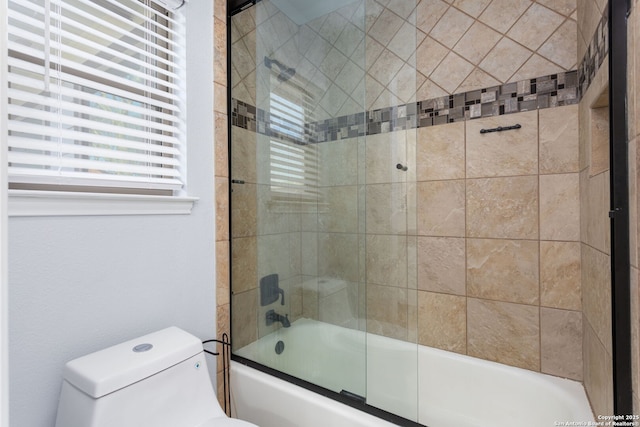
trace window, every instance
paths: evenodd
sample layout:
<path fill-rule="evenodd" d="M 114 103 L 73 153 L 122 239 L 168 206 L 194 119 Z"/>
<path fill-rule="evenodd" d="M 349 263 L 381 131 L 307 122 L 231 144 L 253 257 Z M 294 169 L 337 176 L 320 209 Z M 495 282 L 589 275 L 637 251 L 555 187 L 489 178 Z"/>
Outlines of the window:
<path fill-rule="evenodd" d="M 318 160 L 316 144 L 310 143 L 306 126 L 312 119 L 308 109 L 311 99 L 310 95 L 294 77 L 284 81 L 272 74 L 271 79 L 270 104 L 270 124 L 272 135 L 270 142 L 270 182 L 271 200 L 280 205 L 301 206 L 308 204 L 315 205 L 319 200 L 318 183 Z"/>
<path fill-rule="evenodd" d="M 9 0 L 8 27 L 8 167 L 10 188 L 76 191 L 175 195 L 183 188 L 184 130 L 182 112 L 183 105 L 184 27 L 181 14 L 165 8 L 149 0 Z"/>

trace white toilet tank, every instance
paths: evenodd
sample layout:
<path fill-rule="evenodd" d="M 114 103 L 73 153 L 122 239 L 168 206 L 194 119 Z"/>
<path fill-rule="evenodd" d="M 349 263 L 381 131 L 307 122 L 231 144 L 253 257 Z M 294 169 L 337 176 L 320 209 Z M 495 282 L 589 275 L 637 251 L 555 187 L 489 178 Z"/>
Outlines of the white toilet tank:
<path fill-rule="evenodd" d="M 227 418 L 219 405 L 211 383 L 201 343 L 199 339 L 176 327 L 171 327 L 88 355 L 66 363 L 56 423 L 56 427 L 197 427 L 205 424 L 214 425 L 212 418 Z"/>

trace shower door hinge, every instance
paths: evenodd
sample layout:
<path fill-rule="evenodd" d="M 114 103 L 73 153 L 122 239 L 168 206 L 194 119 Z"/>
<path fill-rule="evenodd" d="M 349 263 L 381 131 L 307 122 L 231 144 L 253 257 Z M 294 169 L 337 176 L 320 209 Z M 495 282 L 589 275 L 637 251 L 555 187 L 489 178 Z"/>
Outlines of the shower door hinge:
<path fill-rule="evenodd" d="M 615 219 L 622 210 L 621 208 L 616 208 L 614 209 L 609 211 L 609 218 L 611 219 Z"/>

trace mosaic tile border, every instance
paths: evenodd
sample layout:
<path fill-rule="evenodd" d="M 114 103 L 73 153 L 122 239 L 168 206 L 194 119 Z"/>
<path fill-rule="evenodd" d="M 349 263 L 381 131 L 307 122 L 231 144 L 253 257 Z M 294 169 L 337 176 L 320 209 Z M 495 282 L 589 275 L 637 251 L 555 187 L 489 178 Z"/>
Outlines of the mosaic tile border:
<path fill-rule="evenodd" d="M 574 104 L 579 103 L 578 88 L 578 72 L 574 70 L 568 72 L 555 74 L 487 88 L 396 106 L 373 110 L 305 124 L 304 136 L 295 138 L 272 129 L 270 113 L 236 99 L 232 99 L 232 125 L 265 135 L 300 144 L 325 142 L 376 134 L 438 125 L 479 118 Z"/>
<path fill-rule="evenodd" d="M 577 81 L 577 70 L 550 75 L 492 87 L 407 104 L 368 111 L 365 118 L 366 132 L 359 130 L 358 136 L 370 135 L 394 131 L 426 127 L 480 118 L 573 104 L 578 103 Z M 313 124 L 316 142 L 330 141 L 353 137 L 358 115 L 349 116 L 326 120 Z"/>
<path fill-rule="evenodd" d="M 304 134 L 293 136 L 272 129 L 270 113 L 233 98 L 231 115 L 232 125 L 265 135 L 299 144 L 304 144 L 334 141 L 362 136 L 438 125 L 486 117 L 509 114 L 537 109 L 551 108 L 578 103 L 588 88 L 608 54 L 608 8 L 605 9 L 592 39 L 577 70 L 554 74 L 472 91 L 396 106 L 373 110 L 305 124 Z"/>

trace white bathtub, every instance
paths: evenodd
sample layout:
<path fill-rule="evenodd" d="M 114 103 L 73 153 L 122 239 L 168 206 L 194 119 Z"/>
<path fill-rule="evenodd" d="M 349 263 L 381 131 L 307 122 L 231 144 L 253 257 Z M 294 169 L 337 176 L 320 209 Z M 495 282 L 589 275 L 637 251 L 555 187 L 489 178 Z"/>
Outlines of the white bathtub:
<path fill-rule="evenodd" d="M 367 404 L 431 427 L 550 427 L 569 421 L 594 421 L 583 387 L 577 382 L 440 350 L 336 326 L 308 319 L 299 319 L 288 328 L 283 328 L 234 353 L 338 392 L 343 389 L 365 397 Z M 239 363 L 231 362 L 232 408 L 238 417 L 265 427 L 374 427 L 395 425 L 348 406 Z M 284 341 L 284 351 L 279 355 L 274 351 L 277 341 Z"/>

